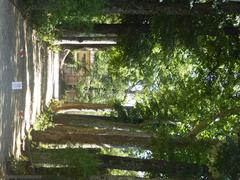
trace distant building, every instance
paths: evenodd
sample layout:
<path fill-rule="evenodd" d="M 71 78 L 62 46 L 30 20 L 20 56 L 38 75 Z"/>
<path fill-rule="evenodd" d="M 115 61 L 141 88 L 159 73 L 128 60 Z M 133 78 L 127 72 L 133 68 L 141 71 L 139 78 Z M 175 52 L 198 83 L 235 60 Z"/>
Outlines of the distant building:
<path fill-rule="evenodd" d="M 92 51 L 87 49 L 83 49 L 83 50 L 74 51 L 73 54 L 73 58 L 74 63 L 65 63 L 63 67 L 63 80 L 66 86 L 67 85 L 73 86 L 75 85 L 81 80 L 84 80 L 90 71 L 92 63 L 93 63 Z"/>
<path fill-rule="evenodd" d="M 66 101 L 71 102 L 75 101 L 77 97 L 75 89 L 75 87 L 79 81 L 86 81 L 86 76 L 90 73 L 92 64 L 93 64 L 94 60 L 94 50 L 90 49 L 79 49 L 81 50 L 76 50 L 71 53 L 71 57 L 66 57 L 68 58 L 65 62 L 63 66 L 62 75 L 62 79 L 64 83 L 64 96 Z"/>

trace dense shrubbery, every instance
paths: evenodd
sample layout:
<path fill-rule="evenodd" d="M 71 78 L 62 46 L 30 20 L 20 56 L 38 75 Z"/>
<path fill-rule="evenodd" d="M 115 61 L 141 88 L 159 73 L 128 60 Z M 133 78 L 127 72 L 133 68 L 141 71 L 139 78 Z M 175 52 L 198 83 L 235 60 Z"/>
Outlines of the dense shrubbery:
<path fill-rule="evenodd" d="M 35 29 L 36 29 L 39 37 L 43 40 L 51 43 L 59 36 L 61 36 L 61 32 L 56 32 L 57 28 L 63 26 L 74 27 L 78 27 L 79 25 L 83 26 L 87 26 L 90 30 L 93 19 L 97 17 L 97 16 L 101 16 L 101 10 L 104 4 L 104 0 L 88 0 L 90 1 L 81 0 L 77 1 L 73 0 L 61 0 L 63 1 L 51 0 L 46 1 L 44 0 L 39 0 L 35 1 L 31 0 L 27 0 L 23 5 L 23 10 Z"/>
<path fill-rule="evenodd" d="M 214 177 L 216 178 L 220 178 L 236 180 L 239 179 L 240 175 L 240 148 L 239 143 L 235 137 L 235 139 L 227 137 L 225 142 L 222 143 L 213 149 L 210 158 L 210 169 L 212 172 Z"/>

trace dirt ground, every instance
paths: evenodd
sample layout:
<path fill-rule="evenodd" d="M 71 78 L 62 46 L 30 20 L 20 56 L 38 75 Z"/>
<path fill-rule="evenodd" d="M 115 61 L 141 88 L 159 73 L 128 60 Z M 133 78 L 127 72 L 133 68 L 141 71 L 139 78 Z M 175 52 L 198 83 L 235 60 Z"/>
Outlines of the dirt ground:
<path fill-rule="evenodd" d="M 58 98 L 58 82 L 59 56 L 51 51 L 42 43 L 37 40 L 26 19 L 24 20 L 17 8 L 12 3 L 7 0 L 0 0 L 0 165 L 1 169 L 4 169 L 6 163 L 10 156 L 13 156 L 17 158 L 21 155 L 21 150 L 24 149 L 24 144 L 22 140 L 26 137 L 28 131 L 45 104 L 46 104 L 53 98 Z M 22 89 L 14 90 L 12 88 L 12 82 L 22 82 Z"/>

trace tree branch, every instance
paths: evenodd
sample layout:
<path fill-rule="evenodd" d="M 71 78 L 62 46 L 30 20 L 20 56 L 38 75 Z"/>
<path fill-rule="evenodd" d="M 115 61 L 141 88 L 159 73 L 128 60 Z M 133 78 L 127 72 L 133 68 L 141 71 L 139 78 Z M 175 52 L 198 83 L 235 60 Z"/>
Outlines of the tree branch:
<path fill-rule="evenodd" d="M 196 137 L 196 136 L 207 128 L 210 123 L 214 122 L 215 119 L 219 118 L 220 120 L 224 118 L 224 117 L 228 117 L 228 116 L 240 114 L 240 107 L 238 106 L 233 108 L 222 110 L 224 111 L 220 111 L 218 114 L 212 115 L 212 118 L 208 118 L 210 119 L 204 121 L 204 120 L 199 122 L 187 135 L 188 138 L 192 138 Z"/>

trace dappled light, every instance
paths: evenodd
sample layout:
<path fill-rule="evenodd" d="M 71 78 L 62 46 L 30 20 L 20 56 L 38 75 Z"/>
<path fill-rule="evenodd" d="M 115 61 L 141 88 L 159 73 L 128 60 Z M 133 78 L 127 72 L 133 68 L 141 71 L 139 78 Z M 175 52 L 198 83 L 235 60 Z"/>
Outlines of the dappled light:
<path fill-rule="evenodd" d="M 236 1 L 152 0 L 36 0 L 19 1 L 15 0 L 0 0 L 0 153 L 0 164 L 3 171 L 0 175 L 7 179 L 68 179 L 91 180 L 120 180 L 203 179 L 239 179 L 240 169 L 239 159 L 240 145 L 240 50 L 240 2 Z"/>

